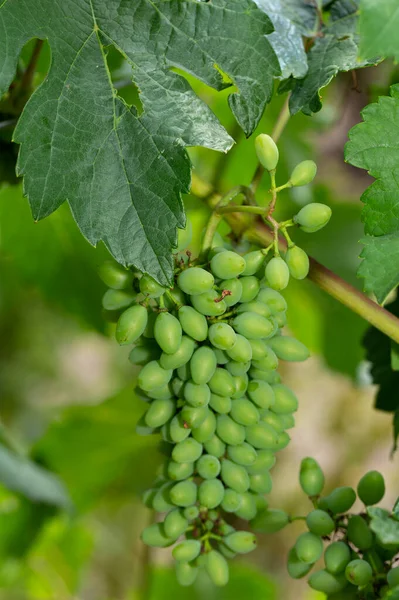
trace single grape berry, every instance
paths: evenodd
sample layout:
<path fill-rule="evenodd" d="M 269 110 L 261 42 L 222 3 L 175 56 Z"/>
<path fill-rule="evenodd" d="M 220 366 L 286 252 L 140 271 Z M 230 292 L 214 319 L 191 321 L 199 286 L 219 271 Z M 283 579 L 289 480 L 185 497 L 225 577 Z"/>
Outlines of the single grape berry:
<path fill-rule="evenodd" d="M 317 171 L 317 166 L 314 161 L 310 160 L 305 160 L 298 164 L 293 170 L 289 181 L 291 185 L 297 187 L 306 185 L 313 181 L 316 175 Z"/>
<path fill-rule="evenodd" d="M 326 536 L 330 534 L 335 528 L 335 523 L 328 513 L 319 509 L 315 509 L 308 514 L 306 518 L 306 523 L 310 532 L 320 536 Z"/>
<path fill-rule="evenodd" d="M 123 267 L 114 261 L 109 260 L 101 264 L 98 268 L 98 272 L 100 277 L 105 284 L 110 288 L 117 290 L 122 290 L 127 288 L 131 286 L 133 279 L 133 273 Z"/>
<path fill-rule="evenodd" d="M 208 326 L 206 318 L 204 315 L 198 312 L 190 306 L 182 306 L 177 313 L 184 333 L 199 342 L 203 341 L 206 339 L 208 332 Z"/>
<path fill-rule="evenodd" d="M 359 586 L 364 586 L 368 584 L 372 578 L 372 569 L 370 565 L 367 561 L 360 559 L 356 559 L 349 562 L 345 570 L 345 575 L 348 581 L 353 584 Z"/>
<path fill-rule="evenodd" d="M 255 549 L 257 545 L 257 543 L 255 535 L 249 532 L 243 531 L 240 531 L 229 534 L 224 540 L 225 544 L 233 551 L 241 554 L 245 554 Z"/>
<path fill-rule="evenodd" d="M 172 554 L 176 561 L 181 562 L 189 562 L 195 559 L 199 554 L 201 550 L 201 543 L 197 540 L 185 540 L 173 548 Z"/>
<path fill-rule="evenodd" d="M 301 280 L 305 278 L 308 274 L 309 270 L 309 259 L 307 254 L 302 249 L 295 245 L 294 245 L 288 249 L 285 255 L 285 261 L 289 269 L 290 275 L 295 279 Z"/>
<path fill-rule="evenodd" d="M 260 512 L 251 522 L 251 528 L 258 532 L 265 533 L 273 533 L 279 531 L 285 527 L 289 522 L 289 515 L 285 511 L 278 509 L 266 509 Z"/>
<path fill-rule="evenodd" d="M 148 317 L 147 309 L 140 305 L 135 305 L 125 310 L 120 317 L 117 323 L 115 335 L 118 343 L 122 345 L 130 344 L 136 341 L 143 333 L 147 325 Z"/>
<path fill-rule="evenodd" d="M 313 567 L 313 563 L 305 563 L 298 558 L 295 548 L 292 548 L 289 552 L 287 560 L 287 569 L 289 574 L 291 578 L 295 579 L 299 579 L 307 575 Z"/>
<path fill-rule="evenodd" d="M 274 257 L 267 263 L 265 271 L 265 277 L 267 281 L 271 288 L 277 291 L 282 290 L 286 288 L 289 282 L 289 278 L 290 274 L 289 269 L 285 261 L 281 257 L 277 256 Z"/>
<path fill-rule="evenodd" d="M 205 567 L 208 574 L 212 582 L 217 586 L 223 586 L 228 583 L 229 575 L 229 570 L 227 561 L 221 553 L 215 550 L 211 550 L 210 552 L 206 554 L 205 563 Z"/>
<path fill-rule="evenodd" d="M 153 278 L 146 274 L 140 279 L 139 285 L 141 293 L 150 298 L 157 298 L 164 294 L 165 288 L 156 282 Z"/>
<path fill-rule="evenodd" d="M 120 290 L 109 289 L 105 293 L 102 299 L 102 305 L 105 310 L 110 311 L 116 311 L 127 308 L 129 306 L 134 302 L 136 298 L 136 294 L 132 291 L 128 290 Z"/>
<path fill-rule="evenodd" d="M 229 279 L 239 276 L 244 270 L 246 265 L 245 260 L 243 257 L 236 253 L 231 251 L 226 251 L 217 254 L 212 258 L 210 266 L 213 274 L 220 279 Z"/>
<path fill-rule="evenodd" d="M 317 461 L 312 458 L 308 457 L 302 460 L 300 468 L 300 473 L 299 477 L 301 488 L 307 495 L 311 497 L 320 495 L 323 489 L 325 480 L 323 472 Z"/>
<path fill-rule="evenodd" d="M 387 576 L 387 581 L 390 588 L 394 588 L 399 585 L 399 567 L 393 567 L 388 571 Z"/>
<path fill-rule="evenodd" d="M 295 547 L 297 555 L 299 559 L 306 563 L 315 563 L 321 556 L 323 552 L 323 543 L 321 537 L 314 534 L 310 532 L 305 532 L 299 536 L 296 542 Z"/>
<path fill-rule="evenodd" d="M 182 586 L 188 586 L 192 585 L 195 581 L 198 575 L 199 569 L 195 564 L 187 562 L 176 562 L 175 568 L 176 572 L 176 576 L 178 583 Z"/>
<path fill-rule="evenodd" d="M 344 590 L 347 585 L 347 580 L 344 574 L 334 575 L 323 569 L 313 573 L 310 577 L 308 581 L 311 588 L 321 592 L 323 592 L 329 596 L 333 594 L 337 594 Z"/>
<path fill-rule="evenodd" d="M 366 550 L 370 548 L 373 544 L 373 536 L 372 532 L 365 521 L 362 516 L 358 515 L 351 515 L 348 521 L 347 536 L 349 541 L 353 543 L 359 550 Z"/>
<path fill-rule="evenodd" d="M 261 164 L 266 170 L 270 171 L 274 171 L 277 166 L 279 158 L 279 152 L 276 144 L 270 136 L 266 134 L 261 134 L 256 137 L 255 142 L 255 148 L 258 159 Z"/>
<path fill-rule="evenodd" d="M 296 224 L 299 225 L 302 230 L 307 233 L 312 233 L 317 231 L 324 227 L 330 220 L 332 212 L 330 208 L 326 205 L 318 203 L 310 203 L 302 208 L 293 219 Z"/>
<path fill-rule="evenodd" d="M 273 338 L 267 342 L 268 346 L 275 354 L 281 360 L 298 362 L 305 361 L 310 355 L 309 351 L 303 343 L 293 337 L 280 335 Z"/>
<path fill-rule="evenodd" d="M 168 312 L 161 312 L 156 318 L 154 326 L 154 338 L 164 353 L 171 354 L 176 352 L 181 345 L 182 335 L 182 328 L 179 320 Z"/>
<path fill-rule="evenodd" d="M 366 506 L 374 505 L 381 501 L 385 493 L 385 484 L 383 476 L 377 471 L 370 471 L 361 478 L 357 487 L 357 492 L 360 499 Z"/>
<path fill-rule="evenodd" d="M 177 280 L 178 285 L 183 292 L 192 296 L 198 295 L 211 290 L 214 283 L 214 279 L 211 273 L 199 267 L 191 267 L 181 272 L 178 277 Z"/>
<path fill-rule="evenodd" d="M 329 510 L 334 514 L 338 514 L 347 512 L 351 508 L 354 503 L 356 499 L 356 494 L 352 487 L 344 486 L 335 489 L 324 499 L 327 505 Z"/>
<path fill-rule="evenodd" d="M 246 265 L 244 270 L 242 273 L 243 276 L 247 276 L 254 275 L 262 266 L 264 262 L 265 258 L 264 253 L 260 250 L 256 250 L 251 252 L 250 252 L 244 256 L 245 261 Z"/>
<path fill-rule="evenodd" d="M 328 572 L 334 575 L 338 574 L 343 572 L 351 559 L 351 549 L 345 542 L 341 541 L 336 541 L 329 545 L 326 549 L 324 555 L 324 559 L 326 568 Z"/>

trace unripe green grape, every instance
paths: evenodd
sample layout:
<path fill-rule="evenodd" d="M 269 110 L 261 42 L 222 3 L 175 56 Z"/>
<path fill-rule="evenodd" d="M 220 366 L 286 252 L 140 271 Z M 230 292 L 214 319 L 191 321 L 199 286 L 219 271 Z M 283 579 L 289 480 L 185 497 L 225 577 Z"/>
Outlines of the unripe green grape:
<path fill-rule="evenodd" d="M 188 433 L 190 433 L 190 429 L 197 428 L 204 422 L 208 415 L 209 411 L 208 406 L 194 407 L 187 405 L 182 408 L 182 410 L 180 414 L 181 418 L 180 419 L 183 423 L 184 428 L 188 429 Z M 179 441 L 178 439 L 174 441 Z"/>
<path fill-rule="evenodd" d="M 240 279 L 242 287 L 241 302 L 244 303 L 253 301 L 256 297 L 260 289 L 260 284 L 258 278 L 254 276 L 247 276 Z"/>
<path fill-rule="evenodd" d="M 252 401 L 259 407 L 263 409 L 267 409 L 275 406 L 275 397 L 274 390 L 267 382 L 260 380 L 252 380 L 248 386 L 248 395 Z"/>
<path fill-rule="evenodd" d="M 164 294 L 166 288 L 162 286 L 157 282 L 150 276 L 145 273 L 140 280 L 139 284 L 140 290 L 142 294 L 151 298 L 157 298 Z"/>
<path fill-rule="evenodd" d="M 248 521 L 254 518 L 257 512 L 256 499 L 260 497 L 248 491 L 243 493 L 239 494 L 241 503 L 238 509 L 234 510 L 234 514 L 240 518 Z"/>
<path fill-rule="evenodd" d="M 273 411 L 277 414 L 287 414 L 295 412 L 298 408 L 298 400 L 293 392 L 286 386 L 282 384 L 273 385 L 273 389 L 275 401 L 272 407 Z"/>
<path fill-rule="evenodd" d="M 299 479 L 301 487 L 305 494 L 311 497 L 320 495 L 324 486 L 325 480 L 323 472 L 316 460 L 308 456 L 301 461 Z"/>
<path fill-rule="evenodd" d="M 330 220 L 332 211 L 329 206 L 318 203 L 310 203 L 302 208 L 293 219 L 295 223 L 299 225 L 302 230 L 307 233 L 312 233 L 317 231 L 324 227 Z"/>
<path fill-rule="evenodd" d="M 265 304 L 269 307 L 273 314 L 280 312 L 285 312 L 288 306 L 286 301 L 284 297 L 277 291 L 269 287 L 262 287 L 259 293 L 256 301 Z"/>
<path fill-rule="evenodd" d="M 204 479 L 212 479 L 216 478 L 219 474 L 221 469 L 221 465 L 219 460 L 214 456 L 207 454 L 200 457 L 196 464 L 196 468 L 199 475 Z"/>
<path fill-rule="evenodd" d="M 173 396 L 171 389 L 169 384 L 165 384 L 161 386 L 153 389 L 153 390 L 145 392 L 150 399 L 171 399 Z"/>
<path fill-rule="evenodd" d="M 285 312 L 281 312 L 274 315 L 273 314 L 273 318 L 277 325 L 280 329 L 284 327 L 287 323 L 287 316 Z"/>
<path fill-rule="evenodd" d="M 141 498 L 144 505 L 148 508 L 153 508 L 153 502 L 157 489 L 153 488 L 150 488 L 143 493 Z"/>
<path fill-rule="evenodd" d="M 289 574 L 291 578 L 295 579 L 299 579 L 307 575 L 313 567 L 312 563 L 308 564 L 301 561 L 298 557 L 296 553 L 295 547 L 289 551 L 287 562 L 287 569 Z"/>
<path fill-rule="evenodd" d="M 216 508 L 214 507 L 219 506 L 223 499 L 224 493 L 224 487 L 222 483 L 219 479 L 207 479 L 201 483 L 199 487 L 198 494 L 199 501 L 201 506 L 204 506 L 209 509 Z"/>
<path fill-rule="evenodd" d="M 194 341 L 190 338 L 186 336 L 182 336 L 182 340 L 179 348 L 175 353 L 171 354 L 162 353 L 159 361 L 162 368 L 169 370 L 170 369 L 177 369 L 185 364 L 190 361 L 196 345 Z"/>
<path fill-rule="evenodd" d="M 278 434 L 277 442 L 276 447 L 276 451 L 278 451 L 282 450 L 287 447 L 291 439 L 288 433 L 284 431 Z"/>
<path fill-rule="evenodd" d="M 214 411 L 220 414 L 227 414 L 230 412 L 232 403 L 230 398 L 225 396 L 220 396 L 216 394 L 211 394 L 209 405 Z"/>
<path fill-rule="evenodd" d="M 170 496 L 170 492 L 173 486 L 173 482 L 169 482 L 160 486 L 160 487 L 156 492 L 153 498 L 152 504 L 152 508 L 158 512 L 162 513 L 163 512 L 167 512 L 174 508 Z"/>
<path fill-rule="evenodd" d="M 248 340 L 243 336 L 239 334 L 235 334 L 236 336 L 236 340 L 234 345 L 231 349 L 226 349 L 226 353 L 233 361 L 241 363 L 248 363 L 252 358 L 252 348 Z"/>
<path fill-rule="evenodd" d="M 328 595 L 341 592 L 347 585 L 347 580 L 343 574 L 334 575 L 323 569 L 313 573 L 308 580 L 309 586 L 313 589 L 318 591 L 323 592 Z"/>
<path fill-rule="evenodd" d="M 177 252 L 180 252 L 186 249 L 189 245 L 191 241 L 192 237 L 192 227 L 191 220 L 187 219 L 185 228 L 178 229 L 178 239 Z"/>
<path fill-rule="evenodd" d="M 175 562 L 176 578 L 178 582 L 181 586 L 186 587 L 192 585 L 195 581 L 198 575 L 198 567 L 188 562 Z"/>
<path fill-rule="evenodd" d="M 267 264 L 265 270 L 265 276 L 270 287 L 273 289 L 278 291 L 286 288 L 288 284 L 290 275 L 288 267 L 284 260 L 281 257 L 277 256 L 271 259 Z"/>
<path fill-rule="evenodd" d="M 161 548 L 169 546 L 173 544 L 175 540 L 167 537 L 164 531 L 162 524 L 158 523 L 154 523 L 143 530 L 141 534 L 141 538 L 144 544 L 151 547 L 161 547 Z"/>
<path fill-rule="evenodd" d="M 255 139 L 255 148 L 258 159 L 262 166 L 268 171 L 274 171 L 277 166 L 279 158 L 279 152 L 276 144 L 273 139 L 269 135 L 265 134 L 259 134 Z"/>
<path fill-rule="evenodd" d="M 259 422 L 260 418 L 259 412 L 258 410 L 251 401 L 245 398 L 241 398 L 233 401 L 231 407 L 230 415 L 238 424 L 246 426 L 255 424 Z"/>
<path fill-rule="evenodd" d="M 173 373 L 171 369 L 165 370 L 167 369 L 162 368 L 158 361 L 152 361 L 144 366 L 141 371 L 138 377 L 138 383 L 141 389 L 148 392 L 165 385 L 169 382 L 171 378 Z"/>
<path fill-rule="evenodd" d="M 98 273 L 102 281 L 110 288 L 117 290 L 121 290 L 127 288 L 132 284 L 133 278 L 133 274 L 128 270 L 123 267 L 114 261 L 108 260 L 101 264 L 98 268 Z"/>
<path fill-rule="evenodd" d="M 194 463 L 190 462 L 184 463 L 178 463 L 173 460 L 169 460 L 167 467 L 167 474 L 170 479 L 174 481 L 177 481 L 186 479 L 192 475 L 194 471 Z"/>
<path fill-rule="evenodd" d="M 265 471 L 270 470 L 275 464 L 276 458 L 273 452 L 269 450 L 257 450 L 257 455 L 255 460 L 252 464 L 247 466 L 247 472 L 251 475 L 257 473 L 261 473 Z"/>
<path fill-rule="evenodd" d="M 176 539 L 185 532 L 189 524 L 187 520 L 179 509 L 174 509 L 167 514 L 163 523 L 164 530 L 167 537 L 174 539 Z"/>
<path fill-rule="evenodd" d="M 385 493 L 385 483 L 382 474 L 377 471 L 370 471 L 361 478 L 357 487 L 357 492 L 360 499 L 366 506 L 374 505 L 381 501 Z"/>
<path fill-rule="evenodd" d="M 282 422 L 281 419 L 281 415 L 277 415 L 272 411 L 267 409 L 263 409 L 261 413 L 261 421 L 262 421 L 268 424 L 274 428 L 278 433 L 280 433 L 285 430 Z"/>
<path fill-rule="evenodd" d="M 399 585 L 399 567 L 394 567 L 389 570 L 387 574 L 387 581 L 390 588 L 394 588 Z"/>
<path fill-rule="evenodd" d="M 176 506 L 182 507 L 186 507 L 191 505 L 195 503 L 197 499 L 197 486 L 194 482 L 189 480 L 185 480 L 177 483 L 172 487 L 169 494 L 171 502 Z"/>
<path fill-rule="evenodd" d="M 196 296 L 191 296 L 191 301 L 195 309 L 200 313 L 207 316 L 220 316 L 226 311 L 227 307 L 225 302 L 215 290 L 212 289 L 207 292 L 200 294 Z"/>
<path fill-rule="evenodd" d="M 267 350 L 266 343 L 261 340 L 257 340 L 251 339 L 253 340 L 248 340 L 250 344 L 252 351 L 252 360 L 257 362 L 260 361 L 266 356 Z"/>
<path fill-rule="evenodd" d="M 176 398 L 180 399 L 184 398 L 183 393 L 185 382 L 178 378 L 179 377 L 174 377 L 171 381 L 169 385 L 173 393 Z"/>
<path fill-rule="evenodd" d="M 246 265 L 244 270 L 242 273 L 243 276 L 250 276 L 255 274 L 262 266 L 264 262 L 265 258 L 264 253 L 260 250 L 256 250 L 246 254 L 244 257 Z"/>
<path fill-rule="evenodd" d="M 154 338 L 154 329 L 155 321 L 158 315 L 158 313 L 152 310 L 148 312 L 148 318 L 146 326 L 144 330 L 143 335 L 145 338 L 152 339 Z"/>
<path fill-rule="evenodd" d="M 193 505 L 192 506 L 186 507 L 184 508 L 183 513 L 185 518 L 189 521 L 195 520 L 199 515 L 199 510 L 197 506 Z"/>
<path fill-rule="evenodd" d="M 206 556 L 206 562 L 205 564 L 206 570 L 213 584 L 219 587 L 225 586 L 228 582 L 229 578 L 229 569 L 228 564 L 226 560 L 222 555 L 222 554 L 215 550 L 211 550 Z"/>
<path fill-rule="evenodd" d="M 279 416 L 285 430 L 288 429 L 293 428 L 295 425 L 295 419 L 293 415 L 291 414 L 280 414 Z"/>
<path fill-rule="evenodd" d="M 173 558 L 178 562 L 189 562 L 193 560 L 200 554 L 201 548 L 201 543 L 197 540 L 185 540 L 173 548 L 172 552 Z"/>
<path fill-rule="evenodd" d="M 129 361 L 133 364 L 143 366 L 149 362 L 153 360 L 158 360 L 160 356 L 160 351 L 158 346 L 154 343 L 143 339 L 143 343 L 134 347 L 131 351 L 129 355 Z"/>
<path fill-rule="evenodd" d="M 231 293 L 224 297 L 225 304 L 229 307 L 237 304 L 241 300 L 242 292 L 243 292 L 242 279 L 233 278 L 231 279 L 225 280 L 220 283 L 219 288 L 224 291 L 228 291 Z"/>
<path fill-rule="evenodd" d="M 315 563 L 321 556 L 323 552 L 323 542 L 321 538 L 310 532 L 305 532 L 299 536 L 296 542 L 295 547 L 297 555 L 299 559 L 306 563 Z"/>
<path fill-rule="evenodd" d="M 216 418 L 216 428 L 217 434 L 220 439 L 227 444 L 231 445 L 235 445 L 242 444 L 245 439 L 245 431 L 244 427 L 238 424 L 232 419 L 226 415 L 218 415 Z"/>
<path fill-rule="evenodd" d="M 253 301 L 245 303 L 239 304 L 236 310 L 238 314 L 250 312 L 248 313 L 255 313 L 267 319 L 273 314 L 269 307 L 265 304 L 254 299 Z"/>
<path fill-rule="evenodd" d="M 204 447 L 207 453 L 218 458 L 222 457 L 225 453 L 226 449 L 226 445 L 216 434 L 210 440 L 204 443 Z"/>
<path fill-rule="evenodd" d="M 244 270 L 246 265 L 244 258 L 235 252 L 227 251 L 215 255 L 211 260 L 210 267 L 213 274 L 220 279 L 229 279 L 234 278 L 241 274 Z"/>
<path fill-rule="evenodd" d="M 373 575 L 371 566 L 367 561 L 360 559 L 356 559 L 349 562 L 345 569 L 345 575 L 348 581 L 354 585 L 360 586 L 364 586 L 368 584 L 371 580 Z"/>
<path fill-rule="evenodd" d="M 285 261 L 289 269 L 290 275 L 296 279 L 299 280 L 305 279 L 308 274 L 309 270 L 309 260 L 308 256 L 304 250 L 293 244 L 287 251 L 285 255 Z"/>
<path fill-rule="evenodd" d="M 242 375 L 233 376 L 233 379 L 235 387 L 235 391 L 233 395 L 232 394 L 232 399 L 238 399 L 242 398 L 247 390 L 248 385 L 249 381 L 248 375 L 245 373 Z"/>
<path fill-rule="evenodd" d="M 209 388 L 207 384 L 197 384 L 192 381 L 188 381 L 185 385 L 184 390 L 184 398 L 191 406 L 195 407 L 206 406 L 209 402 L 211 393 Z"/>
<path fill-rule="evenodd" d="M 326 536 L 333 532 L 335 528 L 335 523 L 328 513 L 324 511 L 319 509 L 315 509 L 308 514 L 306 518 L 306 523 L 310 532 L 316 535 L 322 536 Z"/>
<path fill-rule="evenodd" d="M 191 462 L 195 462 L 201 456 L 203 449 L 202 444 L 191 438 L 188 438 L 176 444 L 172 452 L 172 456 L 173 460 L 180 463 Z"/>
<path fill-rule="evenodd" d="M 258 532 L 265 533 L 274 533 L 279 531 L 283 529 L 289 522 L 289 515 L 285 511 L 278 509 L 264 509 L 254 518 L 252 520 L 250 524 L 252 529 Z"/>
<path fill-rule="evenodd" d="M 154 326 L 154 335 L 155 339 L 162 350 L 164 352 L 168 354 L 174 354 L 180 346 L 182 337 L 182 329 L 179 320 L 168 312 L 161 312 L 156 318 Z"/>
<path fill-rule="evenodd" d="M 265 471 L 267 472 L 250 475 L 250 490 L 256 493 L 261 494 L 269 494 L 272 489 L 272 481 L 269 471 Z"/>
<path fill-rule="evenodd" d="M 198 267 L 191 267 L 178 274 L 177 283 L 180 289 L 185 293 L 191 296 L 199 295 L 212 289 L 214 282 L 214 277 L 210 272 Z"/>
<path fill-rule="evenodd" d="M 245 376 L 247 373 L 251 365 L 251 361 L 246 362 L 246 363 L 234 361 L 235 360 L 230 360 L 225 366 L 226 368 L 233 377 Z"/>
<path fill-rule="evenodd" d="M 356 499 L 356 494 L 352 487 L 345 486 L 334 489 L 325 499 L 328 507 L 330 511 L 334 514 L 338 514 L 347 512 L 351 508 L 354 503 Z"/>
<path fill-rule="evenodd" d="M 140 305 L 134 305 L 123 312 L 117 323 L 115 335 L 117 342 L 121 345 L 131 344 L 137 340 L 143 333 L 148 321 L 148 314 L 146 308 Z"/>
<path fill-rule="evenodd" d="M 266 345 L 263 341 L 265 348 L 264 355 L 258 360 L 253 360 L 253 366 L 258 369 L 266 371 L 275 370 L 278 366 L 278 360 L 277 356 L 273 350 L 270 346 L 270 342 L 272 342 L 274 338 L 270 339 Z"/>
<path fill-rule="evenodd" d="M 236 334 L 234 330 L 231 326 L 226 323 L 215 323 L 209 327 L 208 335 L 209 339 L 213 346 L 223 350 L 227 350 L 233 348 L 236 342 Z"/>
<path fill-rule="evenodd" d="M 226 488 L 224 491 L 224 495 L 221 504 L 223 510 L 229 513 L 236 512 L 241 507 L 242 501 L 240 494 L 234 490 L 230 488 Z"/>
<path fill-rule="evenodd" d="M 268 371 L 264 371 L 256 368 L 251 368 L 249 371 L 249 376 L 254 380 L 260 381 L 264 381 L 270 385 L 274 385 L 281 382 L 281 376 L 276 371 L 272 370 Z"/>
<path fill-rule="evenodd" d="M 216 418 L 214 412 L 208 409 L 207 415 L 203 422 L 199 426 L 192 429 L 192 435 L 195 440 L 201 443 L 204 443 L 210 440 L 213 436 L 215 432 L 216 428 Z"/>
<path fill-rule="evenodd" d="M 341 541 L 337 541 L 330 544 L 325 551 L 324 556 L 325 565 L 328 572 L 335 575 L 343 572 L 351 559 L 351 549 L 345 542 Z"/>
<path fill-rule="evenodd" d="M 245 442 L 238 445 L 228 446 L 227 450 L 227 454 L 230 460 L 239 465 L 246 466 L 253 465 L 257 457 L 257 454 L 255 450 L 252 446 Z"/>
<path fill-rule="evenodd" d="M 238 493 L 242 493 L 248 490 L 250 483 L 248 474 L 246 470 L 242 465 L 238 465 L 227 459 L 222 461 L 221 470 L 221 478 L 225 485 L 233 489 Z"/>
<path fill-rule="evenodd" d="M 257 449 L 275 450 L 277 443 L 278 435 L 276 431 L 269 425 L 265 423 L 259 422 L 259 423 L 246 428 L 246 441 Z"/>
<path fill-rule="evenodd" d="M 188 362 L 183 365 L 179 367 L 176 369 L 178 377 L 184 382 L 187 381 L 192 378 L 191 375 L 190 363 Z M 195 346 L 194 344 L 194 348 L 195 350 Z"/>
<path fill-rule="evenodd" d="M 176 404 L 174 400 L 154 400 L 151 404 L 148 410 L 145 415 L 145 422 L 149 427 L 154 428 L 160 427 L 172 418 L 176 410 Z"/>
<path fill-rule="evenodd" d="M 178 312 L 179 321 L 184 332 L 185 333 L 196 341 L 203 341 L 207 338 L 208 332 L 208 326 L 206 318 L 203 314 L 200 313 L 190 306 L 182 306 Z"/>
<path fill-rule="evenodd" d="M 290 179 L 291 185 L 297 187 L 306 185 L 310 183 L 314 178 L 317 172 L 317 166 L 314 161 L 310 160 L 305 160 L 300 163 L 296 166 L 292 172 Z"/>
<path fill-rule="evenodd" d="M 348 540 L 354 544 L 359 550 L 366 550 L 370 548 L 373 544 L 373 535 L 367 524 L 363 518 L 359 515 L 354 515 L 349 517 L 348 524 L 347 534 Z"/>
<path fill-rule="evenodd" d="M 224 539 L 225 544 L 233 551 L 241 554 L 245 554 L 250 552 L 257 547 L 257 543 L 256 536 L 252 533 L 244 531 L 238 531 L 228 535 Z"/>
<path fill-rule="evenodd" d="M 236 332 L 247 338 L 256 339 L 267 338 L 273 330 L 273 324 L 267 319 L 258 314 L 249 312 L 244 312 L 235 317 L 233 321 L 233 326 Z"/>
<path fill-rule="evenodd" d="M 219 365 L 224 365 L 228 363 L 229 362 L 229 358 L 227 354 L 223 351 L 219 349 L 215 348 L 213 350 L 216 356 L 218 366 Z"/>
<path fill-rule="evenodd" d="M 304 344 L 303 344 L 298 340 L 292 337 L 280 335 L 273 338 L 267 342 L 268 345 L 274 352 L 279 359 L 287 361 L 305 361 L 310 355 L 309 351 Z"/>
<path fill-rule="evenodd" d="M 133 291 L 109 289 L 105 293 L 102 299 L 102 305 L 105 310 L 110 311 L 115 311 L 127 308 L 129 306 L 135 301 L 136 295 Z"/>
<path fill-rule="evenodd" d="M 211 392 L 218 395 L 231 397 L 231 396 L 235 391 L 235 386 L 232 377 L 228 371 L 222 368 L 216 368 L 215 372 L 208 384 L 210 388 Z"/>

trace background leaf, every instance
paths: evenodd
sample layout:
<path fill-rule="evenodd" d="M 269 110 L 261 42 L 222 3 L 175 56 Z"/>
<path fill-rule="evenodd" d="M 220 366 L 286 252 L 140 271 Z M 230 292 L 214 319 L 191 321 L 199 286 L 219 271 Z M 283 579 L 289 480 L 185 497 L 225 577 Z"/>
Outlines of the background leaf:
<path fill-rule="evenodd" d="M 359 25 L 361 38 L 360 49 L 360 57 L 365 58 L 380 55 L 385 57 L 392 56 L 399 60 L 399 41 L 397 33 L 399 26 L 399 7 L 396 0 L 361 0 L 360 7 L 360 20 Z"/>

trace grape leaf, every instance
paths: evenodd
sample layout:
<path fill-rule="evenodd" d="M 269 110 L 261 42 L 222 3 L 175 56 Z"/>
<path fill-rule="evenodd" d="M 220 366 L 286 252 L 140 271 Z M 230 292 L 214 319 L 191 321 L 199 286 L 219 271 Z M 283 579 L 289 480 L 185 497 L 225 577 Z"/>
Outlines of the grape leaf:
<path fill-rule="evenodd" d="M 360 56 L 363 58 L 379 55 L 384 56 L 392 56 L 399 60 L 399 39 L 397 34 L 399 27 L 399 6 L 397 0 L 361 0 L 359 25 L 360 35 Z"/>
<path fill-rule="evenodd" d="M 361 196 L 365 205 L 362 214 L 366 236 L 362 241 L 365 246 L 361 255 L 363 259 L 358 274 L 364 278 L 365 291 L 374 293 L 379 302 L 383 303 L 390 291 L 398 285 L 399 281 L 399 148 L 398 126 L 399 118 L 399 84 L 391 87 L 391 97 L 381 97 L 378 102 L 368 106 L 362 111 L 363 122 L 352 128 L 345 151 L 345 161 L 355 166 L 365 169 L 377 180 Z"/>
<path fill-rule="evenodd" d="M 371 518 L 370 527 L 376 535 L 379 542 L 383 544 L 391 545 L 395 545 L 399 544 L 399 523 L 390 517 L 388 511 L 377 507 L 369 507 L 367 510 L 368 514 Z"/>
<path fill-rule="evenodd" d="M 16 127 L 14 138 L 21 145 L 18 162 L 18 173 L 24 176 L 24 190 L 29 199 L 34 218 L 38 220 L 50 214 L 67 200 L 83 234 L 93 245 L 102 239 L 118 261 L 126 265 L 133 265 L 165 284 L 172 276 L 172 249 L 176 244 L 176 227 L 183 227 L 185 222 L 181 194 L 190 188 L 190 163 L 184 147 L 198 145 L 227 152 L 233 141 L 208 108 L 194 93 L 185 79 L 171 69 L 178 69 L 191 74 L 218 90 L 234 85 L 237 90 L 229 96 L 229 104 L 238 122 L 248 136 L 255 128 L 272 93 L 273 79 L 280 72 L 276 56 L 266 37 L 272 30 L 271 22 L 251 0 L 213 0 L 212 4 L 191 0 L 139 0 L 124 4 L 117 0 L 5 0 L 0 7 L 0 95 L 6 91 L 12 80 L 22 46 L 32 37 L 47 38 L 52 52 L 52 63 L 48 77 L 30 98 Z M 133 79 L 139 90 L 143 111 L 141 115 L 119 97 L 112 85 L 106 61 L 106 46 L 114 45 L 124 56 L 133 69 Z"/>

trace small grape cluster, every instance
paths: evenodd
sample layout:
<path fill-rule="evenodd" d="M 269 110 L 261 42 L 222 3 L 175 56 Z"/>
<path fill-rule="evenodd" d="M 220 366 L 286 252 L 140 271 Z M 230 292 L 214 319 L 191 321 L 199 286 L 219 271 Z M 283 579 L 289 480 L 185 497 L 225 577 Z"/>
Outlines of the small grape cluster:
<path fill-rule="evenodd" d="M 399 566 L 395 566 L 398 560 L 399 544 L 384 544 L 370 528 L 370 517 L 367 511 L 360 514 L 352 514 L 348 513 L 358 497 L 366 508 L 379 503 L 385 494 L 385 483 L 382 475 L 376 471 L 370 471 L 361 478 L 357 487 L 357 493 L 352 487 L 344 486 L 336 488 L 328 496 L 321 496 L 325 479 L 321 467 L 313 458 L 304 458 L 300 468 L 300 484 L 302 489 L 310 498 L 313 508 L 306 517 L 291 517 L 282 510 L 266 510 L 253 521 L 254 530 L 271 533 L 280 530 L 291 521 L 301 519 L 305 520 L 308 530 L 300 535 L 288 555 L 287 566 L 290 576 L 295 579 L 305 577 L 324 553 L 324 568 L 313 572 L 308 581 L 310 587 L 327 595 L 330 600 L 343 600 L 389 598 L 389 591 L 392 587 L 399 591 Z"/>

